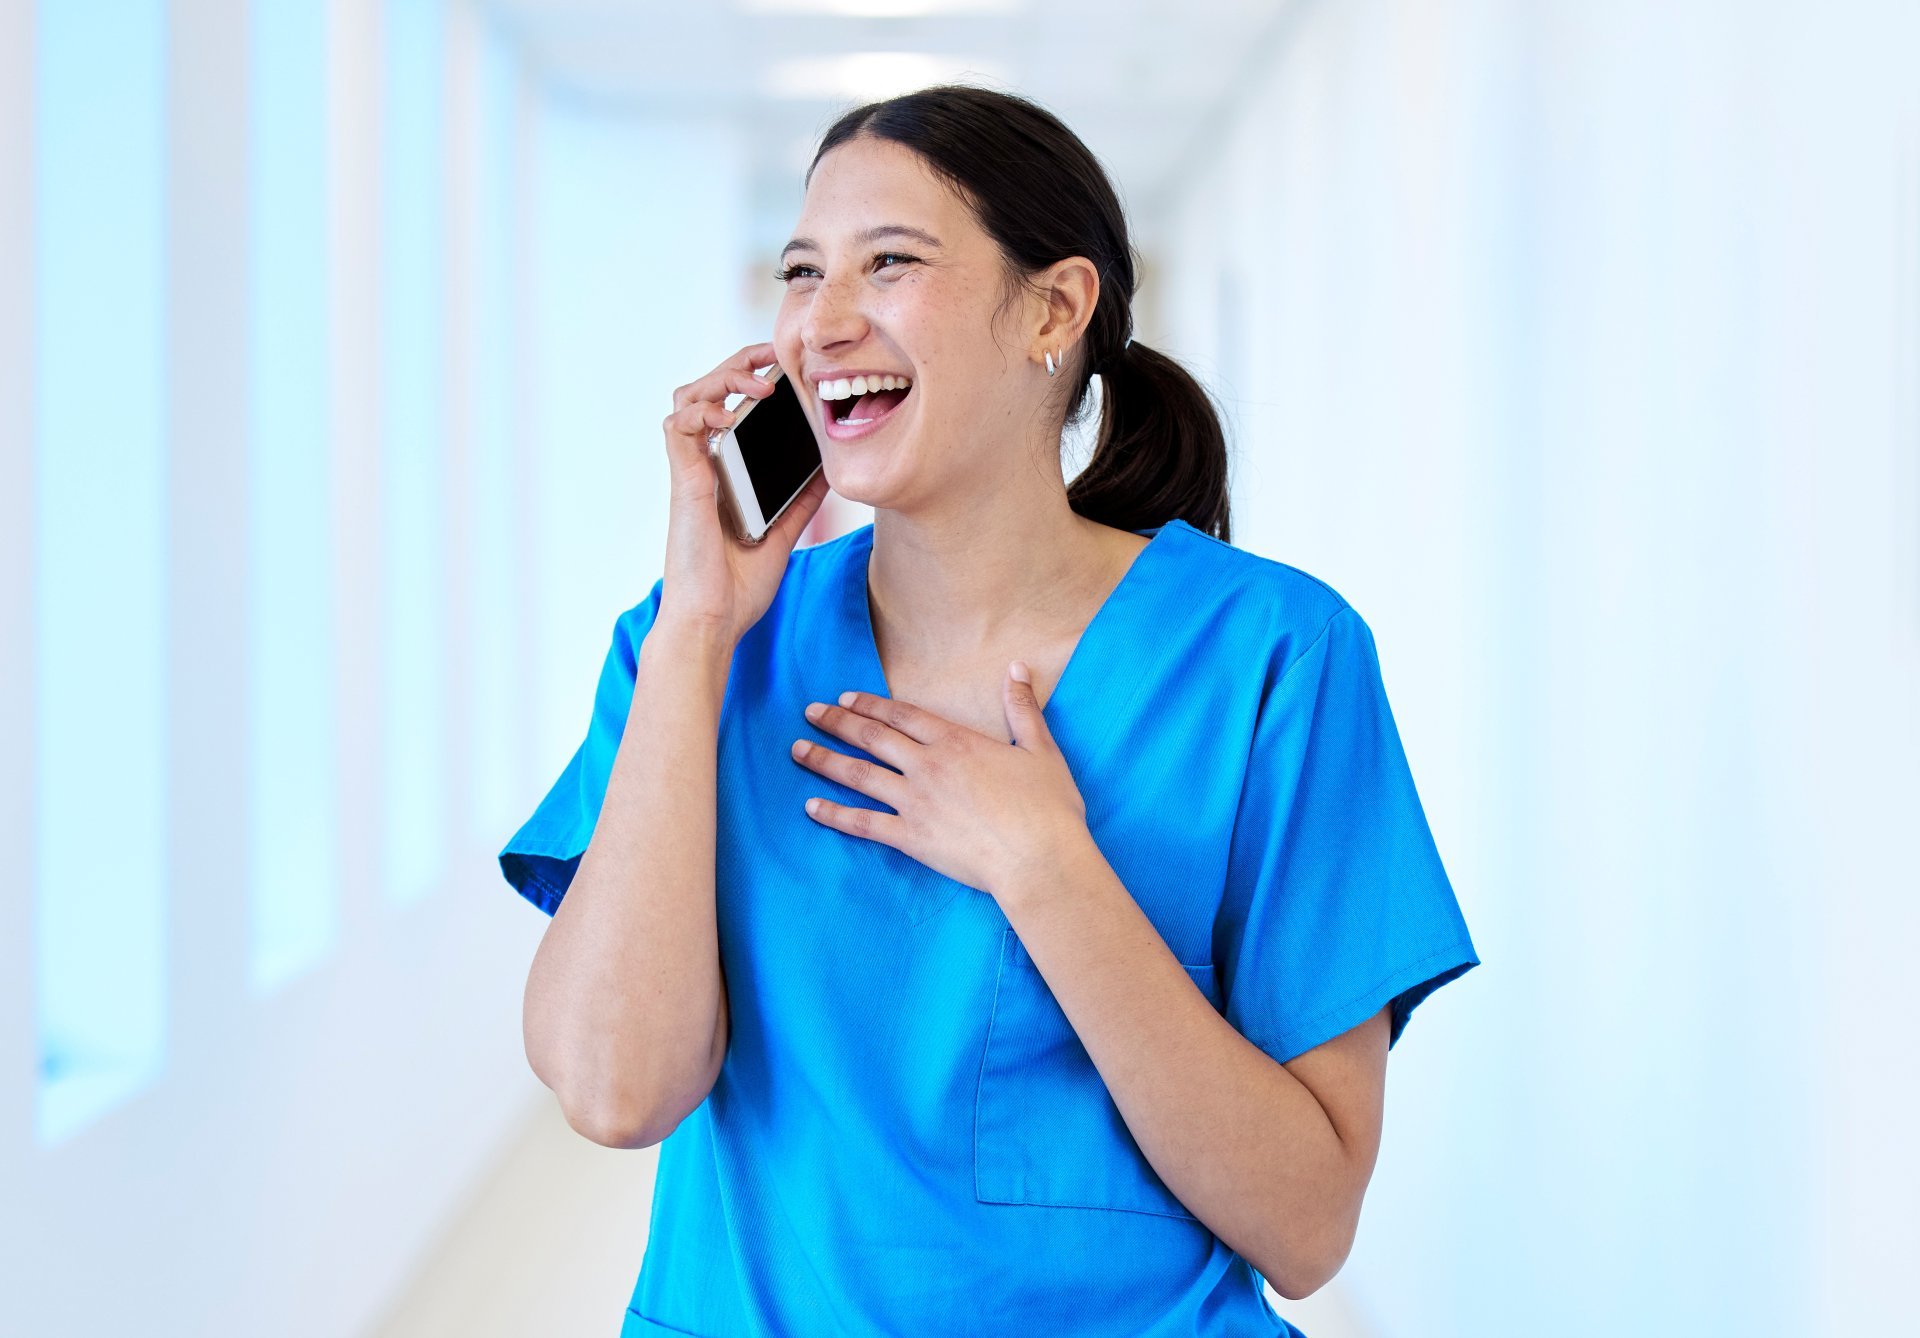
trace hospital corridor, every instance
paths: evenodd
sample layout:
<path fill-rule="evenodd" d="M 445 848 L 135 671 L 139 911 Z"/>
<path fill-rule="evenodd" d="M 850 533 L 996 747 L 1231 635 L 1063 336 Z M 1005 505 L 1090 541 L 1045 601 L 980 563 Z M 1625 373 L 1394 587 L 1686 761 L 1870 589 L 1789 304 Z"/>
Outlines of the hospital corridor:
<path fill-rule="evenodd" d="M 0 849 L 0 1331 L 33 1338 L 614 1338 L 615 1334 L 1419 1338 L 1858 1338 L 1907 1331 L 1920 1067 L 1900 1031 L 1920 876 L 1920 7 L 1897 0 L 1458 0 L 0 0 Z M 642 864 L 714 848 L 713 904 L 659 895 Z M 797 761 L 836 732 L 901 770 Z M 884 712 L 890 689 L 1017 752 Z M 839 829 L 860 786 L 887 821 Z M 798 710 L 850 689 L 837 725 Z"/>

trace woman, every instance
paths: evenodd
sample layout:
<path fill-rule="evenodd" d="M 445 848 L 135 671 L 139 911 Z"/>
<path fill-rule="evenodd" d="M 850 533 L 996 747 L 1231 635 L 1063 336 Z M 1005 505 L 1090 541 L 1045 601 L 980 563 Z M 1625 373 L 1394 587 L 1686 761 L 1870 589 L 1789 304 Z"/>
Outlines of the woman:
<path fill-rule="evenodd" d="M 1015 96 L 948 85 L 857 108 L 831 127 L 811 167 L 774 334 L 677 392 L 665 429 L 673 492 L 664 577 L 616 623 L 585 742 L 499 861 L 511 884 L 553 916 L 526 985 L 526 1051 L 579 1132 L 611 1147 L 662 1145 L 650 1235 L 624 1334 L 1292 1334 L 1262 1298 L 1262 1277 L 1293 1299 L 1321 1287 L 1347 1257 L 1380 1139 L 1386 1054 L 1422 997 L 1479 962 L 1416 798 L 1365 623 L 1331 588 L 1305 573 L 1229 546 L 1225 442 L 1210 400 L 1178 364 L 1130 339 L 1134 272 L 1122 209 L 1095 158 L 1054 116 Z M 771 393 L 752 370 L 776 359 L 813 414 L 827 482 L 876 509 L 872 526 L 794 551 L 826 488 L 817 478 L 758 548 L 734 545 L 719 523 L 705 437 L 731 421 L 726 395 Z M 1093 374 L 1103 382 L 1099 450 L 1069 489 L 1060 459 L 1062 426 L 1085 408 Z"/>

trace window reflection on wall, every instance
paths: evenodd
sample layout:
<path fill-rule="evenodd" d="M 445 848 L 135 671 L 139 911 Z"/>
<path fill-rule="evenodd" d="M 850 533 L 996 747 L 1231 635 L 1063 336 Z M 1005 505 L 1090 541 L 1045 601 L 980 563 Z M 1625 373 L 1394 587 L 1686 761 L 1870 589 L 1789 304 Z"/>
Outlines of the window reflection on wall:
<path fill-rule="evenodd" d="M 35 1127 L 43 1143 L 63 1141 L 151 1081 L 164 1065 L 166 1046 L 167 489 L 164 426 L 165 7 L 160 0 L 42 0 L 35 10 L 33 104 L 34 578 L 34 1003 L 39 1076 Z"/>
<path fill-rule="evenodd" d="M 378 504 L 359 514 L 358 535 L 379 545 L 382 601 L 379 631 L 383 686 L 383 856 L 378 861 L 390 900 L 408 905 L 426 895 L 445 869 L 447 846 L 447 700 L 445 528 L 445 379 L 443 367 L 445 130 L 444 23 L 439 0 L 393 0 L 384 11 L 382 113 L 381 446 Z"/>
<path fill-rule="evenodd" d="M 324 0 L 254 0 L 249 21 L 248 488 L 247 544 L 249 981 L 262 994 L 320 962 L 333 951 L 339 935 L 334 596 L 330 457 L 326 15 Z"/>

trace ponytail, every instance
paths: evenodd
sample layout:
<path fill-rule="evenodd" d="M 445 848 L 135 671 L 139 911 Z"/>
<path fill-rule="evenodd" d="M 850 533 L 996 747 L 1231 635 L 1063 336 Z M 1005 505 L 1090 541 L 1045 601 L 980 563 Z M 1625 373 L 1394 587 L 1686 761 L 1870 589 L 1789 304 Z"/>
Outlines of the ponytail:
<path fill-rule="evenodd" d="M 1130 531 L 1146 528 L 1176 517 L 1224 542 L 1231 542 L 1228 487 L 1228 460 L 1221 418 L 1205 388 L 1178 361 L 1133 339 L 1098 364 L 1102 390 L 1099 434 L 1092 458 L 1068 487 L 1068 501 L 1078 515 Z"/>

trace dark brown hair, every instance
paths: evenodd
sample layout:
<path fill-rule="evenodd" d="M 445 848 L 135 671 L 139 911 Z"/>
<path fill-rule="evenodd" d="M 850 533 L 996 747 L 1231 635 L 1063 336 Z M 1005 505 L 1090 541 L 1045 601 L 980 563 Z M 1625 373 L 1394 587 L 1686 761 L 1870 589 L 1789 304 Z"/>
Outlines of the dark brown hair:
<path fill-rule="evenodd" d="M 826 132 L 806 174 L 832 149 L 863 134 L 913 149 L 963 199 L 1006 258 L 1010 290 L 1059 260 L 1078 255 L 1095 263 L 1100 279 L 1099 297 L 1075 358 L 1068 360 L 1064 424 L 1080 421 L 1089 405 L 1092 374 L 1102 377 L 1100 428 L 1093 456 L 1068 487 L 1069 504 L 1080 516 L 1133 531 L 1178 519 L 1230 543 L 1228 461 L 1221 417 L 1206 389 L 1176 360 L 1131 338 L 1137 273 L 1123 209 L 1104 168 L 1083 142 L 1052 113 L 1023 97 L 972 85 L 944 83 L 857 107 L 840 116 Z"/>

